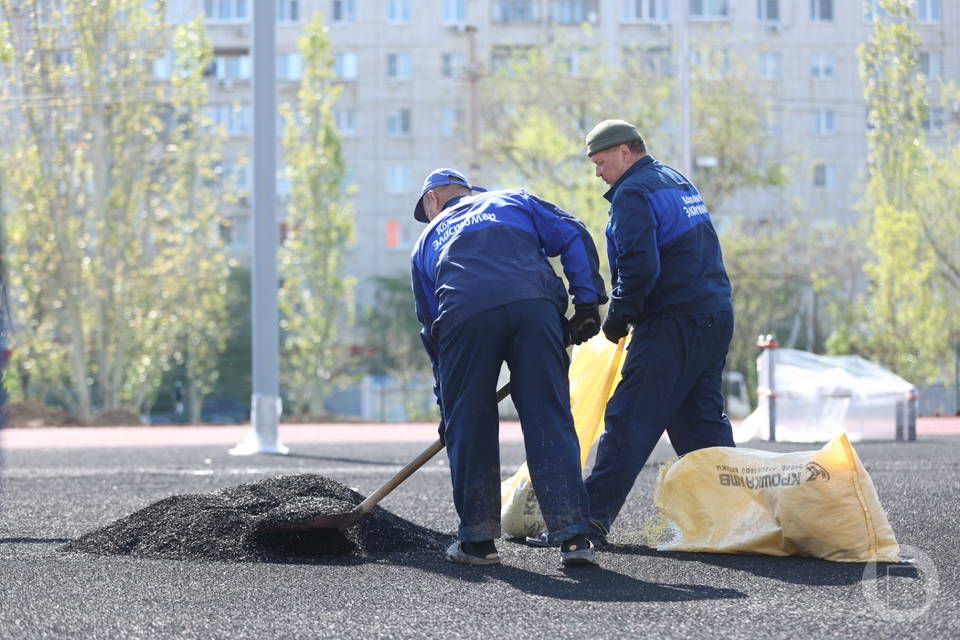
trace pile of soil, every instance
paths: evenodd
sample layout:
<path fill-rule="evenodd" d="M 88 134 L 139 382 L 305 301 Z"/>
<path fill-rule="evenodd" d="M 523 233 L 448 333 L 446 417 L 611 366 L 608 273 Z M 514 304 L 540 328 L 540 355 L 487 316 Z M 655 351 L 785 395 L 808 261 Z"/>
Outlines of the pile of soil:
<path fill-rule="evenodd" d="M 296 533 L 275 533 L 268 530 L 273 524 L 349 511 L 365 498 L 339 482 L 313 473 L 275 478 L 204 494 L 177 495 L 164 499 L 63 546 L 61 550 L 105 555 L 126 555 L 151 558 L 253 562 L 280 562 L 317 560 L 327 556 L 365 556 L 372 553 L 410 551 L 440 551 L 452 537 L 407 521 L 379 507 L 375 508 L 357 524 L 344 530 L 325 529 Z"/>
<path fill-rule="evenodd" d="M 82 424 L 80 420 L 62 408 L 50 406 L 36 401 L 25 401 L 21 402 L 10 402 L 5 406 L 6 418 L 6 426 L 11 427 L 32 428 L 56 426 L 77 426 Z"/>

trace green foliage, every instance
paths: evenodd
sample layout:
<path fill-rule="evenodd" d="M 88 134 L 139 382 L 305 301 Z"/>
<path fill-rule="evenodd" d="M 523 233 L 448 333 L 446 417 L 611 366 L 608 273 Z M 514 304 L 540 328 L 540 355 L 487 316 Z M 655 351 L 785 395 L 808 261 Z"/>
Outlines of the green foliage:
<path fill-rule="evenodd" d="M 215 141 L 198 126 L 203 66 L 211 47 L 199 37 L 199 23 L 185 28 L 180 41 L 174 84 L 153 77 L 153 64 L 169 49 L 171 35 L 162 18 L 163 4 L 124 0 L 104 4 L 70 0 L 55 3 L 0 0 L 0 13 L 7 17 L 3 61 L 6 80 L 0 98 L 17 107 L 0 113 L 4 130 L 16 133 L 4 139 L 2 161 L 4 223 L 9 236 L 13 302 L 18 330 L 14 343 L 13 377 L 19 395 L 43 400 L 54 397 L 82 419 L 90 419 L 94 408 L 139 411 L 150 402 L 164 371 L 189 352 L 206 359 L 218 349 L 219 292 L 225 273 L 216 238 L 216 203 L 197 180 L 214 162 Z M 194 372 L 200 389 L 208 388 L 209 374 L 201 364 Z"/>
<path fill-rule="evenodd" d="M 584 148 L 585 133 L 602 119 L 621 118 L 636 124 L 646 139 L 648 150 L 663 161 L 675 164 L 680 155 L 672 135 L 680 109 L 676 78 L 654 72 L 640 53 L 624 55 L 623 64 L 610 64 L 603 47 L 589 46 L 578 48 L 579 72 L 572 73 L 566 57 L 572 47 L 568 39 L 557 38 L 541 50 L 524 52 L 524 56 L 483 82 L 481 156 L 483 165 L 497 168 L 497 181 L 505 186 L 521 186 L 553 202 L 584 220 L 594 237 L 606 270 L 605 233 L 609 205 L 600 197 L 607 188 L 596 176 Z M 766 105 L 748 88 L 755 85 L 746 64 L 705 43 L 700 48 L 700 63 L 691 71 L 692 157 L 714 159 L 714 166 L 697 168 L 691 176 L 714 212 L 737 191 L 748 187 L 779 186 L 787 182 L 783 166 L 768 157 L 762 126 Z M 738 325 L 728 367 L 754 375 L 756 351 L 754 343 L 758 333 L 794 331 L 794 317 L 803 310 L 810 278 L 797 263 L 784 271 L 783 260 L 770 257 L 788 254 L 798 246 L 796 227 L 785 228 L 779 221 L 757 228 L 729 217 L 723 237 L 724 253 L 734 285 Z M 811 309 L 808 324 L 816 324 L 816 313 Z"/>
<path fill-rule="evenodd" d="M 917 52 L 921 42 L 906 0 L 883 0 L 890 19 L 876 21 L 871 39 L 858 50 L 868 109 L 869 184 L 863 208 L 871 215 L 867 247 L 871 255 L 863 270 L 870 280 L 869 288 L 850 319 L 830 342 L 832 347 L 853 350 L 880 361 L 916 384 L 931 382 L 946 374 L 949 366 L 947 354 L 960 325 L 956 317 L 956 297 L 960 283 L 956 250 L 960 244 L 957 199 L 952 195 L 960 153 L 948 135 L 946 149 L 932 149 L 925 137 L 923 122 L 930 117 L 925 78 L 919 73 Z"/>
<path fill-rule="evenodd" d="M 287 156 L 287 169 L 292 187 L 287 213 L 288 235 L 279 257 L 283 285 L 280 292 L 283 376 L 287 398 L 294 412 L 319 413 L 322 409 L 320 403 L 335 387 L 348 381 L 356 363 L 348 348 L 338 342 L 338 327 L 352 323 L 352 279 L 341 275 L 345 250 L 353 235 L 353 210 L 343 186 L 345 168 L 339 135 L 335 127 L 332 109 L 341 89 L 333 82 L 333 60 L 327 30 L 317 12 L 299 42 L 304 70 L 295 106 L 284 105 L 282 113 L 287 125 L 283 140 Z"/>
<path fill-rule="evenodd" d="M 409 279 L 404 277 L 375 277 L 374 282 L 375 290 L 373 302 L 365 311 L 362 324 L 367 334 L 366 343 L 374 348 L 367 366 L 371 374 L 392 377 L 401 389 L 410 390 L 419 382 L 421 389 L 430 387 L 433 378 L 429 359 L 423 349 L 419 335 L 421 326 L 416 317 L 414 301 Z M 410 394 L 405 403 L 406 414 L 409 420 L 435 420 L 437 413 L 432 401 L 424 408 L 422 393 L 417 396 Z"/>

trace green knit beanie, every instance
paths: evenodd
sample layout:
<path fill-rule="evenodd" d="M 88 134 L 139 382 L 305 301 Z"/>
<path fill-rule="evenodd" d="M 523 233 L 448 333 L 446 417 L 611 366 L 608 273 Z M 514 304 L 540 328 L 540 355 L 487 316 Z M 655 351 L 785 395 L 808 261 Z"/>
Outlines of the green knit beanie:
<path fill-rule="evenodd" d="M 588 156 L 612 147 L 638 140 L 642 143 L 643 139 L 636 127 L 625 121 L 616 119 L 611 119 L 600 122 L 586 135 L 586 147 Z"/>

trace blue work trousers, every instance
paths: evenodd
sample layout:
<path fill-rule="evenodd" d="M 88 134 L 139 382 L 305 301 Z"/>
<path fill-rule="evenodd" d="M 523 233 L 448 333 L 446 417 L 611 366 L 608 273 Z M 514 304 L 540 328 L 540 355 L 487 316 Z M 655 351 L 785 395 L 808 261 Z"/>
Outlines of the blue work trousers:
<path fill-rule="evenodd" d="M 699 315 L 652 318 L 635 325 L 622 373 L 622 379 L 608 403 L 605 414 L 605 430 L 599 442 L 595 464 L 586 482 L 591 508 L 591 521 L 605 533 L 609 531 L 643 466 L 665 430 L 677 454 L 682 455 L 691 451 L 712 446 L 734 446 L 731 426 L 723 410 L 722 374 L 734 326 L 732 311 Z"/>
<path fill-rule="evenodd" d="M 458 538 L 462 541 L 483 541 L 501 536 L 501 480 L 499 446 L 499 418 L 496 396 L 498 376 L 503 362 L 509 366 L 511 392 L 520 420 L 530 476 L 552 541 L 562 541 L 590 531 L 588 502 L 582 476 L 579 445 L 569 404 L 568 356 L 564 344 L 564 320 L 554 302 L 543 299 L 528 299 L 493 308 L 473 316 L 439 340 L 438 366 L 445 427 L 444 434 L 451 470 L 455 506 L 460 519 Z"/>

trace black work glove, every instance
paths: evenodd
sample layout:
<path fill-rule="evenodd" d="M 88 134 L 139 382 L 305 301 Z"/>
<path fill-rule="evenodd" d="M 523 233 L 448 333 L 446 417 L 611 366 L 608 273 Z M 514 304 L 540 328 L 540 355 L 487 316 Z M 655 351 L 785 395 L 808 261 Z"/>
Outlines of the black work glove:
<path fill-rule="evenodd" d="M 602 330 L 606 338 L 615 344 L 619 343 L 620 340 L 628 334 L 628 325 L 626 322 L 613 318 L 608 314 L 603 322 Z"/>
<path fill-rule="evenodd" d="M 599 307 L 597 303 L 590 303 L 588 304 L 579 304 L 575 305 L 575 311 L 573 315 L 569 320 L 567 324 L 567 340 L 568 344 L 578 345 L 588 340 L 600 331 L 600 322 Z"/>

